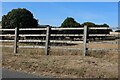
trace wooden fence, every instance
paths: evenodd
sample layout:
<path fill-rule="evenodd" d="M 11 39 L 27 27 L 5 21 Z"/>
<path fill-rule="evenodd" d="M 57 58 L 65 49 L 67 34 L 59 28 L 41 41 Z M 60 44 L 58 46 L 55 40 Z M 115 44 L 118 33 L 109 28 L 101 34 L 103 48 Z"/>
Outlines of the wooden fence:
<path fill-rule="evenodd" d="M 5 31 L 3 32 L 8 31 L 14 31 L 14 34 L 1 34 L 0 37 L 4 37 L 8 36 L 10 37 L 14 37 L 14 40 L 0 40 L 2 42 L 14 42 L 14 46 L 9 46 L 5 45 L 4 47 L 14 47 L 14 53 L 17 53 L 17 48 L 44 48 L 46 56 L 47 54 L 48 56 L 49 51 L 50 50 L 48 49 L 53 47 L 49 45 L 51 43 L 49 42 L 58 43 L 72 43 L 76 44 L 79 43 L 83 43 L 83 55 L 85 56 L 88 49 L 87 46 L 88 41 L 87 37 L 90 36 L 112 36 L 108 34 L 90 34 L 88 33 L 88 29 L 96 29 L 94 30 L 99 29 L 104 29 L 106 30 L 110 28 L 104 27 L 89 27 L 89 28 L 86 26 L 82 27 L 84 28 L 53 28 L 49 27 L 43 28 L 23 28 L 17 29 L 19 28 L 11 29 L 0 29 L 0 31 Z M 64 37 L 79 36 L 77 37 L 81 36 L 83 37 L 83 41 L 76 41 L 60 40 L 51 40 L 50 38 L 51 36 L 56 37 L 56 36 L 63 37 L 64 35 Z M 83 30 L 83 34 L 62 34 L 64 33 L 60 34 L 50 34 L 52 33 L 50 32 L 56 30 Z M 30 42 L 28 43 L 33 42 L 41 42 L 45 43 L 45 46 L 18 46 L 18 42 L 19 43 L 21 42 Z M 29 40 L 31 39 L 27 40 L 20 40 L 19 37 L 25 37 L 27 36 L 31 37 L 30 36 L 36 37 L 34 36 L 44 36 L 45 38 L 45 40 L 39 40 L 41 39 L 35 40 Z M 43 31 L 43 30 L 47 32 L 44 34 L 20 34 L 19 31 L 33 31 L 31 30 L 39 31 Z M 59 46 L 58 48 L 60 48 Z"/>

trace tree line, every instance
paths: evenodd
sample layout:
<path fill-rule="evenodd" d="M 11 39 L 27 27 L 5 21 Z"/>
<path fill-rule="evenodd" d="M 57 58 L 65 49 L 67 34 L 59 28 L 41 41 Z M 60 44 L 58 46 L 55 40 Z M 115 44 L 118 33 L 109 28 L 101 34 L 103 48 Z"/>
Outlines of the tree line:
<path fill-rule="evenodd" d="M 38 20 L 34 18 L 33 14 L 28 10 L 24 8 L 20 8 L 16 9 L 13 9 L 7 13 L 7 14 L 2 16 L 2 28 L 16 28 L 14 27 L 23 28 L 37 28 L 38 26 Z M 74 27 L 83 27 L 85 25 L 92 27 L 108 27 L 110 26 L 106 24 L 98 25 L 91 22 L 86 22 L 82 24 L 79 23 L 74 20 L 75 19 L 71 17 L 67 17 L 63 22 L 60 27 L 66 27 L 64 28 L 69 27 L 69 28 Z"/>
<path fill-rule="evenodd" d="M 63 22 L 61 25 L 61 27 L 84 27 L 85 25 L 89 27 L 109 27 L 109 25 L 107 24 L 103 24 L 99 25 L 91 22 L 85 22 L 82 24 L 79 23 L 74 20 L 75 19 L 71 17 L 67 17 Z"/>
<path fill-rule="evenodd" d="M 8 14 L 2 16 L 2 28 L 16 28 L 14 27 L 23 28 L 39 28 L 38 20 L 34 18 L 33 14 L 28 10 L 24 8 L 19 8 L 17 9 L 13 9 L 7 13 Z M 91 22 L 85 22 L 82 24 L 78 23 L 80 22 L 75 21 L 75 19 L 71 17 L 68 17 L 62 22 L 60 27 L 63 28 L 73 28 L 84 27 L 85 25 L 89 27 L 109 27 L 109 25 L 104 23 L 104 24 L 99 25 Z M 57 34 L 63 33 L 68 34 L 82 34 L 83 32 L 83 30 L 79 31 L 81 30 L 71 30 L 67 31 L 54 31 L 50 33 Z M 107 30 L 90 30 L 89 33 L 94 34 L 109 34 L 110 30 L 111 31 L 113 30 L 111 29 Z M 41 33 L 45 33 L 45 31 L 41 32 L 42 31 L 35 31 L 31 32 L 36 34 L 39 33 L 39 34 Z M 32 34 L 31 33 L 30 31 L 25 31 L 27 32 L 19 32 L 22 33 L 28 33 Z"/>

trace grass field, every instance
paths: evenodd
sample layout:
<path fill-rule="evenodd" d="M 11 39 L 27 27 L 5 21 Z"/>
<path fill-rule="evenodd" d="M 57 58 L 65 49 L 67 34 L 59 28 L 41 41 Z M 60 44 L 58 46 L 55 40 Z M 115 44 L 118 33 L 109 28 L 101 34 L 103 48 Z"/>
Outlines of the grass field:
<path fill-rule="evenodd" d="M 76 50 L 67 50 L 51 49 L 50 51 L 50 55 L 46 56 L 45 54 L 44 56 L 44 49 L 18 49 L 18 53 L 16 54 L 13 53 L 13 48 L 3 48 L 2 50 L 3 56 L 3 64 L 2 62 L 3 67 L 13 70 L 21 71 L 37 75 L 42 75 L 54 77 L 59 77 L 66 78 L 64 77 L 71 78 L 117 78 L 118 76 L 118 52 L 116 51 L 89 51 L 87 56 L 82 56 L 82 51 Z M 118 48 L 118 44 L 96 44 L 90 43 L 89 48 L 96 48 L 97 45 L 97 48 L 109 48 L 116 49 Z M 78 47 L 82 48 L 82 45 L 76 45 L 72 46 L 64 46 L 67 47 Z M 11 45 L 8 43 L 3 43 L 3 45 L 6 44 Z"/>

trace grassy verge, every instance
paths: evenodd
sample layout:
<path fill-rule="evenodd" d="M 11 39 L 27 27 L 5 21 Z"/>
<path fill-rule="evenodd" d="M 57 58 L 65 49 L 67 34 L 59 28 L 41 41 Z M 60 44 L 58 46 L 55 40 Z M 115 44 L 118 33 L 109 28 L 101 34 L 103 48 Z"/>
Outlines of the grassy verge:
<path fill-rule="evenodd" d="M 80 54 L 83 52 L 78 51 L 77 50 L 75 55 L 75 51 L 64 51 L 53 49 L 51 51 L 50 55 L 46 56 L 44 54 L 44 49 L 18 49 L 18 53 L 16 54 L 13 53 L 13 49 L 11 48 L 3 48 L 3 67 L 14 70 L 23 71 L 29 73 L 31 73 L 37 75 L 43 75 L 57 77 L 61 77 L 82 78 L 117 78 L 118 74 L 118 53 L 116 52 L 96 52 L 92 52 L 87 56 L 85 56 L 85 57 Z"/>

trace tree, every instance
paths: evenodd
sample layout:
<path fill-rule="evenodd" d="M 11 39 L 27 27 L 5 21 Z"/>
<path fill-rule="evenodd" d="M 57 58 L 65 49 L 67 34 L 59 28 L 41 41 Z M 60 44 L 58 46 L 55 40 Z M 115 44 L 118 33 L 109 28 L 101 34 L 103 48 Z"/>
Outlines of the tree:
<path fill-rule="evenodd" d="M 80 27 L 81 26 L 80 23 L 79 23 L 74 20 L 75 19 L 71 17 L 67 17 L 63 22 L 61 25 L 61 27 Z"/>
<path fill-rule="evenodd" d="M 116 30 L 115 32 L 120 32 L 120 30 Z"/>
<path fill-rule="evenodd" d="M 96 27 L 109 27 L 109 25 L 107 24 L 102 24 L 100 25 L 96 25 Z"/>
<path fill-rule="evenodd" d="M 107 24 L 103 24 L 102 27 L 109 27 L 109 25 Z"/>
<path fill-rule="evenodd" d="M 89 27 L 95 27 L 95 24 L 91 22 L 85 22 L 81 25 L 84 26 L 85 26 L 85 25 Z"/>
<path fill-rule="evenodd" d="M 38 25 L 38 20 L 35 19 L 32 13 L 28 10 L 24 8 L 17 8 L 19 9 L 14 9 L 9 12 L 8 13 L 7 15 L 3 15 L 2 18 L 2 28 L 16 28 L 14 27 L 23 28 L 28 28 L 29 27 L 30 28 L 39 26 Z"/>

